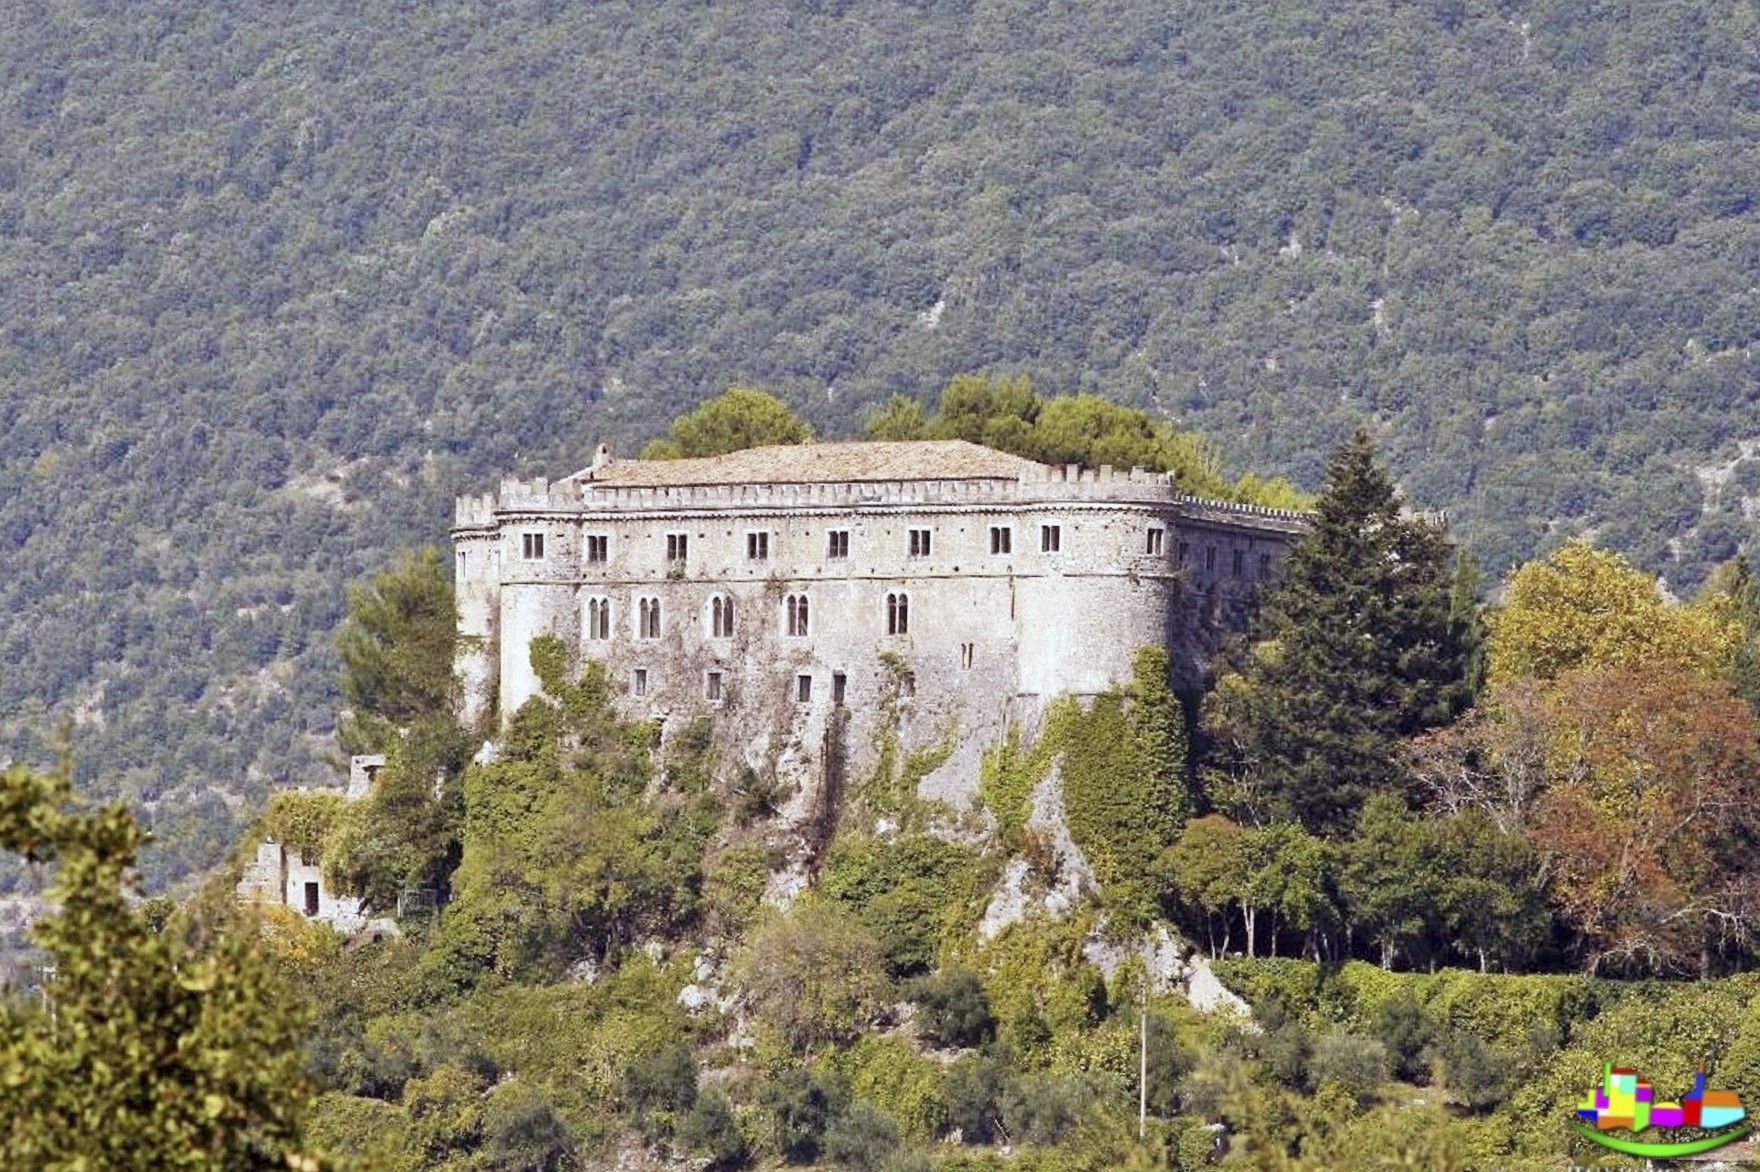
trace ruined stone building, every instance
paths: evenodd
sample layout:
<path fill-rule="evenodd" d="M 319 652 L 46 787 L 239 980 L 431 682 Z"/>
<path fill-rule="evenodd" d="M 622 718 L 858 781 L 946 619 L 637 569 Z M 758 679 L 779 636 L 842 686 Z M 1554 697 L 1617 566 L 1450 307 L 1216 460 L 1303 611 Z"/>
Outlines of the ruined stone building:
<path fill-rule="evenodd" d="M 246 866 L 236 889 L 240 897 L 247 901 L 285 906 L 312 920 L 326 923 L 347 935 L 368 926 L 369 918 L 360 898 L 333 892 L 323 878 L 320 858 L 307 858 L 287 844 L 267 839 L 258 843 L 255 856 Z M 378 772 L 386 764 L 384 755 L 358 755 L 351 758 L 349 780 L 343 795 L 349 801 L 363 800 L 370 792 Z"/>
<path fill-rule="evenodd" d="M 718 739 L 752 765 L 807 784 L 831 768 L 861 769 L 873 743 L 861 723 L 884 706 L 906 746 L 945 742 L 950 753 L 923 785 L 924 796 L 972 796 L 979 754 L 1012 724 L 1031 732 L 1055 697 L 1093 695 L 1128 681 L 1137 649 L 1160 644 L 1172 654 L 1177 674 L 1189 682 L 1306 525 L 1301 514 L 1185 497 L 1168 474 L 1048 465 L 956 440 L 827 443 L 761 448 L 710 458 L 663 461 L 619 460 L 601 447 L 591 467 L 558 482 L 506 480 L 491 494 L 458 499 L 453 532 L 461 641 L 458 663 L 467 718 L 508 717 L 540 689 L 528 653 L 533 638 L 560 636 L 579 671 L 591 660 L 604 665 L 624 715 L 675 723 L 703 710 L 714 714 Z"/>

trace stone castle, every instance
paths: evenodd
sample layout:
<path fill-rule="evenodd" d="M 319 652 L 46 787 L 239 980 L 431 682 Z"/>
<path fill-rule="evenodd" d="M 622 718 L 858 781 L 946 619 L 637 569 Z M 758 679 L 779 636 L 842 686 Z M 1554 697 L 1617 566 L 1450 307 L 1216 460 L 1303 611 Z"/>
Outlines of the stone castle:
<path fill-rule="evenodd" d="M 971 800 L 980 753 L 1012 725 L 1032 732 L 1053 698 L 1096 694 L 1129 681 L 1134 655 L 1145 644 L 1168 648 L 1179 678 L 1195 684 L 1203 663 L 1307 524 L 1302 514 L 1182 496 L 1172 476 L 1130 469 L 1049 466 L 963 441 L 825 443 L 758 448 L 716 457 L 665 461 L 618 460 L 602 445 L 591 467 L 557 482 L 504 480 L 495 493 L 458 499 L 453 532 L 461 641 L 458 662 L 466 720 L 506 719 L 541 689 L 528 654 L 534 637 L 557 635 L 579 668 L 602 663 L 625 716 L 660 719 L 664 730 L 701 711 L 712 711 L 718 740 L 752 767 L 809 789 L 829 773 L 862 770 L 874 750 L 859 715 L 887 711 L 906 747 L 942 743 L 948 749 L 922 786 L 923 796 Z"/>

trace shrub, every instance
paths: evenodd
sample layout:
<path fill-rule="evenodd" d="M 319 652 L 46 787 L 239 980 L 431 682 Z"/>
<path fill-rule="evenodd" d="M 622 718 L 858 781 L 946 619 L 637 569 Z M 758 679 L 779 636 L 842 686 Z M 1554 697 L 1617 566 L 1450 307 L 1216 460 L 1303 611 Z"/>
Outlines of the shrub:
<path fill-rule="evenodd" d="M 994 1035 L 995 1023 L 982 984 L 974 971 L 961 965 L 946 969 L 912 983 L 909 992 L 920 1008 L 917 1020 L 919 1034 L 940 1046 L 967 1047 L 979 1045 Z"/>
<path fill-rule="evenodd" d="M 784 1162 L 792 1164 L 814 1164 L 821 1156 L 826 1128 L 847 1102 L 848 1092 L 844 1083 L 833 1075 L 791 1067 L 760 1084 L 757 1095 L 758 1106 L 771 1118 L 773 1144 Z"/>
<path fill-rule="evenodd" d="M 833 1121 L 825 1132 L 825 1153 L 834 1164 L 851 1172 L 879 1172 L 887 1166 L 888 1160 L 899 1147 L 898 1129 L 890 1118 L 869 1104 L 859 1102 Z"/>
<path fill-rule="evenodd" d="M 1505 1064 L 1491 1047 L 1471 1033 L 1455 1029 L 1449 1032 L 1436 1047 L 1437 1081 L 1446 1088 L 1451 1099 L 1471 1110 L 1485 1110 L 1497 1105 L 1506 1096 L 1510 1073 Z"/>
<path fill-rule="evenodd" d="M 1015 1142 L 1049 1145 L 1058 1143 L 1071 1133 L 1087 1111 L 1092 1101 L 1092 1095 L 1086 1086 L 1074 1079 L 1029 1075 L 1015 1080 L 1006 1091 L 1003 1101 L 1003 1118 L 1008 1134 Z"/>
<path fill-rule="evenodd" d="M 1405 1079 L 1420 1078 L 1427 1074 L 1426 1054 L 1435 1037 L 1435 1024 L 1409 991 L 1403 990 L 1399 994 L 1384 1001 L 1371 1014 L 1371 1031 L 1386 1049 L 1392 1074 Z"/>
<path fill-rule="evenodd" d="M 708 1157 L 710 1170 L 717 1172 L 745 1167 L 751 1160 L 750 1145 L 740 1128 L 728 1098 L 719 1088 L 710 1088 L 697 1096 L 696 1103 L 679 1127 L 679 1137 L 690 1149 Z"/>
<path fill-rule="evenodd" d="M 691 1108 L 696 1101 L 698 1088 L 696 1065 L 689 1045 L 679 1043 L 661 1048 L 638 1058 L 627 1067 L 622 1083 L 621 1097 L 640 1116 L 656 1111 L 682 1112 Z"/>
<path fill-rule="evenodd" d="M 947 1107 L 947 1126 L 950 1132 L 957 1132 L 963 1142 L 969 1144 L 989 1144 L 997 1138 L 1003 1100 L 1011 1073 L 1006 1049 L 993 1047 L 981 1053 L 962 1056 L 949 1070 L 943 1092 Z"/>
<path fill-rule="evenodd" d="M 1389 1061 L 1387 1048 L 1379 1041 L 1373 1038 L 1336 1030 L 1315 1040 L 1310 1058 L 1308 1074 L 1310 1083 L 1316 1086 L 1328 1083 L 1341 1087 L 1361 1103 L 1373 1097 L 1388 1077 Z"/>
<path fill-rule="evenodd" d="M 789 914 L 772 922 L 754 935 L 735 969 L 757 1015 L 798 1052 L 824 1043 L 856 1036 L 888 989 L 879 948 L 872 934 L 833 908 L 811 902 L 797 905 Z"/>
<path fill-rule="evenodd" d="M 973 850 L 918 833 L 889 841 L 863 836 L 841 835 L 832 848 L 820 888 L 826 897 L 846 909 L 875 935 L 884 950 L 888 970 L 898 977 L 924 972 L 933 965 L 942 939 L 954 932 L 964 914 L 976 904 L 977 855 Z"/>
<path fill-rule="evenodd" d="M 576 1166 L 574 1139 L 547 1097 L 535 1087 L 512 1082 L 490 1094 L 484 1114 L 483 1125 L 483 1143 L 480 1166 L 487 1172 L 559 1172 Z"/>
<path fill-rule="evenodd" d="M 871 1034 L 834 1059 L 836 1069 L 845 1076 L 853 1096 L 881 1109 L 898 1124 L 903 1133 L 914 1139 L 927 1140 L 942 1132 L 946 1124 L 947 1106 L 943 1094 L 943 1072 L 937 1061 L 919 1054 L 906 1040 L 895 1036 Z"/>

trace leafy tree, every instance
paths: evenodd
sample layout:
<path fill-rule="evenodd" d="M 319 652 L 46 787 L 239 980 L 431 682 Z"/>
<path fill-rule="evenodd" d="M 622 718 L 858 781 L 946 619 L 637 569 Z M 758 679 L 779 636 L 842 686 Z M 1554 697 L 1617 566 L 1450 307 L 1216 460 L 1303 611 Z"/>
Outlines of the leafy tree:
<path fill-rule="evenodd" d="M 453 670 L 457 617 L 446 563 L 432 546 L 408 554 L 400 564 L 348 590 L 349 616 L 337 634 L 336 643 L 342 666 L 342 692 L 354 718 L 341 727 L 345 748 L 352 752 L 386 751 L 391 745 L 392 732 L 421 718 L 447 716 L 453 712 L 456 686 Z"/>
<path fill-rule="evenodd" d="M 1547 936 L 1548 920 L 1544 898 L 1538 884 L 1540 866 L 1531 844 L 1519 834 L 1500 830 L 1484 812 L 1473 810 L 1449 818 L 1437 826 L 1447 863 L 1441 891 L 1441 911 L 1447 934 L 1464 954 L 1476 956 L 1480 972 L 1489 972 L 1492 958 L 1498 958 L 1505 967 L 1514 967 L 1536 952 Z"/>
<path fill-rule="evenodd" d="M 1670 662 L 1704 676 L 1722 675 L 1730 663 L 1740 634 L 1721 595 L 1714 595 L 1703 605 L 1676 605 L 1663 600 L 1654 578 L 1635 569 L 1621 556 L 1578 541 L 1565 545 L 1546 560 L 1523 564 L 1509 579 L 1503 605 L 1491 615 L 1488 668 L 1493 683 L 1528 677 L 1549 681 L 1572 669 Z"/>
<path fill-rule="evenodd" d="M 1718 951 L 1746 946 L 1760 910 L 1760 893 L 1751 864 L 1753 844 L 1760 839 L 1760 722 L 1723 680 L 1706 678 L 1683 666 L 1652 665 L 1572 672 L 1559 680 L 1551 710 L 1549 784 L 1528 831 L 1548 878 L 1549 894 L 1561 918 L 1578 936 L 1588 969 L 1618 964 L 1652 971 L 1687 970 L 1707 975 Z"/>
<path fill-rule="evenodd" d="M 771 1117 L 773 1145 L 784 1162 L 791 1164 L 810 1164 L 817 1161 L 822 1151 L 826 1129 L 848 1104 L 848 1087 L 835 1077 L 791 1066 L 759 1085 L 756 1096 L 758 1107 Z"/>
<path fill-rule="evenodd" d="M 50 894 L 58 908 L 35 923 L 31 936 L 54 967 L 40 1000 L 13 1000 L 0 1016 L 0 1154 L 8 1167 L 140 1169 L 317 1168 L 317 1162 L 300 1151 L 300 1124 L 309 1091 L 305 1080 L 301 1008 L 271 974 L 259 945 L 241 924 L 193 942 L 172 929 L 154 930 L 128 896 L 141 835 L 131 816 L 118 804 L 91 811 L 73 809 L 68 779 L 11 767 L 0 773 L 0 848 L 56 868 Z"/>
<path fill-rule="evenodd" d="M 1379 945 L 1382 968 L 1390 968 L 1401 949 L 1435 960 L 1434 944 L 1442 928 L 1440 895 L 1447 875 L 1447 860 L 1434 825 L 1412 815 L 1398 798 L 1384 793 L 1371 799 L 1360 812 L 1356 832 L 1346 846 L 1339 883 L 1350 925 Z"/>
<path fill-rule="evenodd" d="M 1252 865 L 1250 832 L 1221 815 L 1211 814 L 1191 821 L 1174 844 L 1157 861 L 1157 870 L 1179 906 L 1187 911 L 1190 921 L 1202 924 L 1213 958 L 1228 952 L 1230 938 L 1229 910 L 1240 905 L 1249 888 Z"/>
<path fill-rule="evenodd" d="M 1369 435 L 1361 431 L 1333 455 L 1311 529 L 1289 551 L 1279 583 L 1268 592 L 1254 632 L 1257 642 L 1238 668 L 1239 684 L 1217 688 L 1206 723 L 1228 766 L 1270 816 L 1294 819 L 1319 832 L 1347 828 L 1368 795 L 1393 788 L 1401 780 L 1400 739 L 1447 721 L 1467 701 L 1468 648 L 1452 615 L 1447 548 L 1442 531 L 1426 519 L 1403 515 L 1392 481 L 1377 464 Z"/>
<path fill-rule="evenodd" d="M 673 421 L 667 438 L 653 440 L 641 453 L 643 459 L 671 459 L 714 456 L 754 447 L 805 443 L 813 438 L 813 430 L 784 403 L 769 393 L 749 387 L 733 386 Z"/>
<path fill-rule="evenodd" d="M 1698 601 L 1702 604 L 1717 605 L 1716 600 L 1721 598 L 1735 625 L 1738 633 L 1728 669 L 1732 690 L 1760 712 L 1760 577 L 1756 576 L 1748 556 L 1740 556 L 1718 567 L 1707 582 Z"/>

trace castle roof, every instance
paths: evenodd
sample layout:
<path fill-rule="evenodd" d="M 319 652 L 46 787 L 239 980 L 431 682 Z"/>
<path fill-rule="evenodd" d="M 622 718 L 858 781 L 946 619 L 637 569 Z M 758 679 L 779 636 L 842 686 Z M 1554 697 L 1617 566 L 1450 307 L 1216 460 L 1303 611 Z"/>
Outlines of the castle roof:
<path fill-rule="evenodd" d="M 718 485 L 723 484 L 782 484 L 917 480 L 1018 480 L 1043 475 L 1043 464 L 973 443 L 957 440 L 829 442 L 759 447 L 711 457 L 670 460 L 616 460 L 605 456 L 569 479 L 618 487 Z"/>

